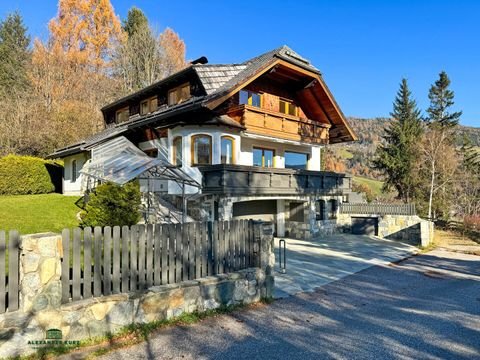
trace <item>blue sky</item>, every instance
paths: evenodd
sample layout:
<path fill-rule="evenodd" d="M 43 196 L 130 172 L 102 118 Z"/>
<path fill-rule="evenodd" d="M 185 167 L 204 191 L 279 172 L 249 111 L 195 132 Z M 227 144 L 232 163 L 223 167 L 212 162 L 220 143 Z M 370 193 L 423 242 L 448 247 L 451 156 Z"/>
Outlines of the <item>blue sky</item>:
<path fill-rule="evenodd" d="M 406 77 L 422 110 L 428 106 L 428 88 L 442 69 L 449 73 L 456 96 L 456 108 L 463 111 L 462 125 L 480 126 L 480 1 L 375 1 L 371 0 L 355 1 L 293 1 L 287 0 L 199 1 L 111 0 L 116 12 L 122 19 L 133 4 L 145 11 L 150 21 L 160 31 L 167 26 L 175 29 L 186 42 L 188 59 L 193 59 L 205 54 L 211 63 L 239 62 L 281 45 L 286 44 L 314 63 L 322 72 L 326 81 L 346 115 L 362 117 L 388 116 L 401 78 Z M 21 11 L 32 37 L 48 37 L 47 23 L 56 13 L 57 0 L 10 0 L 0 2 L 0 17 L 15 10 Z"/>

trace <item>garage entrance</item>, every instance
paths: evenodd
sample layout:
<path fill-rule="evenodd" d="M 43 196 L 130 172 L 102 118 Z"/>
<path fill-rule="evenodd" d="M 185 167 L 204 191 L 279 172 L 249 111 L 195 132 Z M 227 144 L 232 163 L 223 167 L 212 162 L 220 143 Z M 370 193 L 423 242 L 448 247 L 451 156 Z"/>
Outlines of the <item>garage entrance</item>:
<path fill-rule="evenodd" d="M 352 234 L 359 235 L 378 235 L 378 218 L 374 217 L 352 217 L 352 229 L 351 227 Z"/>

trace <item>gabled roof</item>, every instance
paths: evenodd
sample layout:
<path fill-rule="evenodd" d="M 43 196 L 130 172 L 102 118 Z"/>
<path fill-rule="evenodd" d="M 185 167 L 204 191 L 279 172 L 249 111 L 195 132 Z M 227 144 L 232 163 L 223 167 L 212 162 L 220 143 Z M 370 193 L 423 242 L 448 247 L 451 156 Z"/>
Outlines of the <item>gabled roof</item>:
<path fill-rule="evenodd" d="M 312 65 L 310 61 L 304 58 L 287 46 L 282 46 L 241 63 L 235 64 L 197 64 L 191 65 L 184 69 L 141 90 L 120 99 L 102 108 L 102 111 L 116 107 L 129 100 L 139 98 L 183 76 L 197 76 L 203 88 L 204 94 L 192 98 L 180 104 L 160 108 L 156 112 L 142 116 L 136 116 L 121 124 L 116 125 L 92 136 L 80 142 L 56 151 L 48 157 L 65 156 L 89 149 L 90 147 L 141 126 L 146 126 L 176 115 L 201 108 L 212 111 L 227 97 L 246 84 L 278 64 L 287 64 L 306 73 L 318 82 L 317 93 L 308 94 L 313 100 L 324 102 L 328 105 L 322 111 L 332 124 L 331 133 L 341 141 L 348 141 L 357 140 L 346 119 L 322 78 L 319 70 Z M 227 116 L 218 117 L 212 113 L 211 119 L 206 119 L 205 124 L 219 124 L 240 127 L 235 121 Z"/>

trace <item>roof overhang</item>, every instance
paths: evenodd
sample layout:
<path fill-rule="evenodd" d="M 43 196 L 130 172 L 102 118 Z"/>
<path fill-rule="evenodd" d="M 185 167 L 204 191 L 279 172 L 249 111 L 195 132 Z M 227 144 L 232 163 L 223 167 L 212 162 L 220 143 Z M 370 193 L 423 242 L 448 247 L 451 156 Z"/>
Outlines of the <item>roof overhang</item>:
<path fill-rule="evenodd" d="M 312 119 L 324 123 L 328 123 L 332 126 L 329 132 L 330 143 L 337 143 L 357 140 L 357 137 L 350 126 L 347 120 L 327 86 L 319 72 L 315 72 L 289 62 L 281 58 L 274 58 L 269 62 L 247 78 L 213 97 L 207 98 L 203 105 L 212 110 L 216 108 L 229 98 L 242 89 L 262 76 L 265 75 L 279 67 L 288 69 L 295 73 L 311 80 L 297 93 L 302 102 L 300 105 L 309 109 Z"/>

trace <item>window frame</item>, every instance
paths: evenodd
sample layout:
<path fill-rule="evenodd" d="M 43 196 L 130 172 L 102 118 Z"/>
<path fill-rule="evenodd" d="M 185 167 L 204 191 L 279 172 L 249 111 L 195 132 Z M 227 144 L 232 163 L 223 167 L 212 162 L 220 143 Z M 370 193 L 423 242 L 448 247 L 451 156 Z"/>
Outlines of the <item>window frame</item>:
<path fill-rule="evenodd" d="M 75 159 L 73 159 L 71 163 L 71 182 L 75 183 L 77 180 L 77 160 Z"/>
<path fill-rule="evenodd" d="M 167 102 L 168 106 L 171 106 L 179 104 L 191 98 L 191 86 L 189 82 L 187 82 L 169 90 L 168 93 L 167 98 Z M 184 99 L 179 100 L 179 93 L 181 94 L 182 89 L 187 87 L 188 89 L 188 97 Z M 174 92 L 175 94 L 175 102 L 171 102 L 171 96 Z"/>
<path fill-rule="evenodd" d="M 173 165 L 180 167 L 183 166 L 183 137 L 181 136 L 177 136 L 173 138 L 172 143 L 172 161 Z M 176 142 L 177 142 L 180 141 L 181 156 L 180 157 L 180 164 L 177 163 L 178 158 L 177 157 L 177 149 Z"/>
<path fill-rule="evenodd" d="M 207 134 L 196 134 L 191 136 L 191 142 L 190 140 L 191 146 L 191 166 L 195 166 L 212 165 L 213 139 L 211 135 Z M 209 140 L 209 163 L 207 164 L 200 164 L 196 162 L 195 161 L 195 141 L 200 138 L 208 138 Z"/>
<path fill-rule="evenodd" d="M 286 153 L 290 153 L 302 155 L 305 155 L 306 157 L 305 167 L 304 170 L 307 170 L 308 166 L 308 163 L 310 159 L 310 154 L 308 153 L 303 152 L 299 151 L 295 151 L 285 150 L 283 155 L 284 161 L 284 167 L 290 169 L 295 169 L 297 168 L 287 167 L 286 157 Z"/>
<path fill-rule="evenodd" d="M 115 115 L 115 119 L 117 123 L 119 123 L 124 122 L 129 120 L 130 115 L 130 111 L 129 106 L 127 106 L 120 109 L 116 110 Z M 119 114 L 124 113 L 124 112 L 127 113 L 127 116 L 125 120 L 120 121 L 119 116 Z"/>
<path fill-rule="evenodd" d="M 253 156 L 253 151 L 256 150 L 262 150 L 262 165 L 259 167 L 266 168 L 275 168 L 276 166 L 276 159 L 275 161 L 276 154 L 276 150 L 272 148 L 263 147 L 259 146 L 253 146 L 252 149 L 252 158 Z M 265 156 L 264 152 L 265 150 L 270 151 L 272 151 L 272 165 L 271 167 L 265 166 Z M 253 166 L 257 166 L 259 165 L 255 165 Z"/>
<path fill-rule="evenodd" d="M 223 164 L 227 164 L 226 162 L 224 163 L 223 160 L 222 143 L 224 139 L 229 140 L 231 140 L 231 161 L 229 164 L 229 165 L 236 164 L 236 156 L 235 151 L 236 149 L 235 138 L 229 135 L 222 135 L 220 138 L 220 163 Z"/>
<path fill-rule="evenodd" d="M 261 108 L 263 107 L 263 97 L 261 92 L 258 92 L 250 90 L 245 89 L 241 89 L 239 92 L 239 105 L 247 105 L 256 107 Z M 254 95 L 258 95 L 259 99 L 259 105 L 253 105 L 252 95 L 254 94 Z M 247 101 L 246 103 L 242 103 L 240 100 L 240 97 L 242 92 L 247 94 Z"/>
<path fill-rule="evenodd" d="M 299 108 L 297 104 L 293 101 L 289 99 L 279 97 L 279 112 L 286 115 L 292 116 L 299 117 Z M 285 103 L 285 112 L 280 111 L 280 105 L 282 102 Z M 294 114 L 291 114 L 290 111 L 290 107 L 292 106 L 296 107 L 295 108 Z"/>

